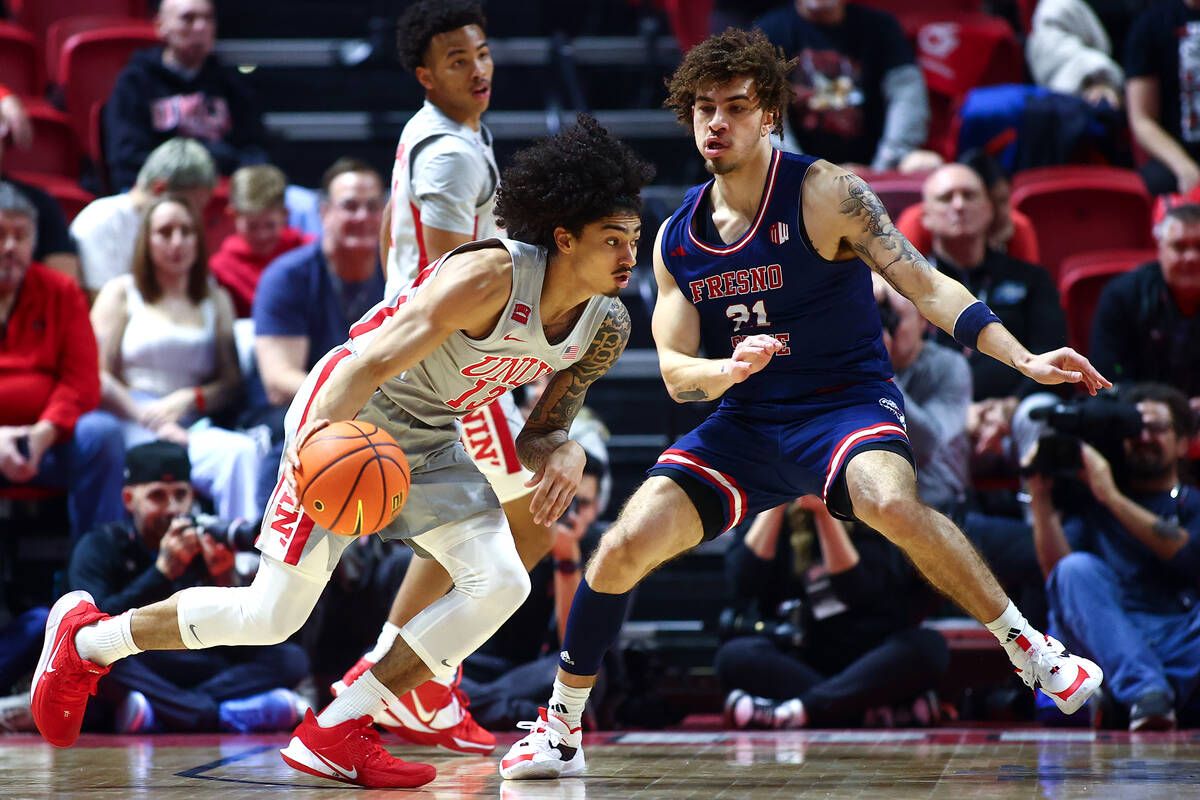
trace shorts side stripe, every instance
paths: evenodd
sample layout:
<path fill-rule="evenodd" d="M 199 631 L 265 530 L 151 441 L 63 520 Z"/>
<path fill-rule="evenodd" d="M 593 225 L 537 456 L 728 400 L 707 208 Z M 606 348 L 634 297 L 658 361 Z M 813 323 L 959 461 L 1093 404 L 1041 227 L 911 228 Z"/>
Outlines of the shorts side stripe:
<path fill-rule="evenodd" d="M 293 535 L 289 543 L 284 563 L 291 565 L 297 565 L 316 522 L 299 508 L 299 503 L 297 499 L 297 509 L 299 515 Z"/>
<path fill-rule="evenodd" d="M 339 348 L 339 350 L 325 363 L 319 376 L 312 389 L 296 428 L 303 426 L 306 421 L 313 402 L 317 393 L 327 380 L 341 360 L 350 355 L 350 351 L 344 348 Z"/>
<path fill-rule="evenodd" d="M 683 467 L 715 487 L 726 497 L 730 511 L 730 518 L 726 530 L 739 524 L 745 517 L 748 503 L 745 493 L 731 477 L 709 466 L 701 459 L 688 452 L 675 449 L 668 449 L 658 459 L 658 464 L 669 464 Z"/>
<path fill-rule="evenodd" d="M 498 400 L 486 406 L 486 410 L 491 419 L 492 427 L 495 437 L 499 441 L 505 462 L 505 471 L 509 474 L 514 474 L 521 471 L 522 466 L 517 453 L 514 439 L 506 416 Z"/>
<path fill-rule="evenodd" d="M 854 431 L 843 438 L 835 448 L 827 470 L 822 499 L 826 498 L 834 480 L 839 472 L 846 457 L 853 448 L 862 442 L 878 438 L 897 436 L 907 440 L 907 435 L 905 429 L 894 423 L 883 423 Z"/>

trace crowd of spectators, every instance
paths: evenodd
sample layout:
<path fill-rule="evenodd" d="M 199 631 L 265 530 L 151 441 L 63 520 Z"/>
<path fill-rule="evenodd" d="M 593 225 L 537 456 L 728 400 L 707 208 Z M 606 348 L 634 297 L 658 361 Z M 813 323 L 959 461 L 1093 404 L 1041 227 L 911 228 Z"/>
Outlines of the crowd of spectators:
<path fill-rule="evenodd" d="M 116 193 L 93 201 L 70 221 L 50 194 L 3 171 L 4 147 L 27 145 L 32 135 L 23 101 L 0 86 L 0 496 L 38 500 L 66 497 L 72 549 L 57 590 L 87 588 L 109 614 L 152 602 L 184 586 L 241 580 L 228 545 L 203 532 L 194 515 L 208 509 L 223 521 L 258 523 L 282 454 L 283 414 L 311 368 L 386 292 L 379 245 L 388 186 L 373 165 L 340 157 L 323 174 L 317 207 L 271 160 L 260 107 L 242 78 L 214 55 L 217 31 L 212 0 L 162 0 L 154 20 L 162 45 L 136 54 L 118 77 L 104 111 L 104 171 Z M 1168 198 L 1153 230 L 1157 257 L 1112 279 L 1099 295 L 1087 350 L 1097 368 L 1117 384 L 1115 403 L 1134 409 L 1139 427 L 1100 447 L 1085 430 L 1071 475 L 1030 469 L 1047 441 L 1046 409 L 1075 402 L 1070 394 L 1048 395 L 1012 370 L 929 329 L 912 304 L 881 282 L 876 295 L 925 500 L 954 518 L 1032 618 L 1048 617 L 1054 634 L 1101 665 L 1108 676 L 1105 718 L 1144 731 L 1200 720 L 1200 541 L 1191 529 L 1200 518 L 1187 470 L 1200 402 L 1200 108 L 1194 76 L 1200 52 L 1200 0 L 1041 0 L 1023 32 L 1030 82 L 1097 107 L 1124 109 L 1147 192 Z M 794 90 L 779 146 L 820 155 L 856 171 L 922 174 L 921 200 L 896 215 L 897 225 L 936 269 L 968 286 L 1035 353 L 1067 345 L 1067 325 L 1059 288 L 1040 258 L 1034 221 L 1010 205 L 1014 178 L 990 152 L 935 153 L 927 79 L 899 21 L 886 11 L 841 0 L 796 0 L 777 4 L 718 4 L 712 18 L 761 27 L 795 64 Z M 812 497 L 759 514 L 729 538 L 725 554 L 731 605 L 743 613 L 792 625 L 787 636 L 732 636 L 714 655 L 729 723 L 739 727 L 852 725 L 898 718 L 930 724 L 942 713 L 934 691 L 951 657 L 944 638 L 921 620 L 947 612 L 893 547 L 863 525 L 837 521 Z M 90 726 L 127 732 L 289 728 L 306 702 L 292 691 L 312 671 L 340 671 L 361 646 L 320 627 L 319 619 L 293 645 L 127 658 Z M 573 432 L 590 454 L 573 513 L 558 524 L 550 557 L 530 573 L 534 589 L 525 607 L 466 666 L 461 686 L 486 727 L 530 718 L 554 677 L 555 644 L 577 576 L 554 569 L 557 562 L 577 563 L 611 489 L 603 423 L 586 409 Z M 328 603 L 349 603 L 362 588 L 390 599 L 409 560 L 365 542 L 349 552 Z M 0 634 L 0 693 L 15 687 L 35 654 L 45 610 L 14 608 Z M 227 235 L 210 242 L 213 193 L 228 197 Z M 0 728 L 21 728 L 20 704 L 0 699 Z M 314 651 L 314 641 L 346 648 L 338 665 Z"/>

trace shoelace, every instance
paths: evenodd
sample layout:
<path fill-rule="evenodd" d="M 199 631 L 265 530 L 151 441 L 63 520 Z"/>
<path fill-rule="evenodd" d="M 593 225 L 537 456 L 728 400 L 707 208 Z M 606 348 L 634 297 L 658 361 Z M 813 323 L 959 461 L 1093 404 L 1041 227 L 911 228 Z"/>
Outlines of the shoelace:
<path fill-rule="evenodd" d="M 1030 689 L 1036 689 L 1040 684 L 1038 676 L 1043 670 L 1048 672 L 1056 668 L 1053 662 L 1066 655 L 1065 647 L 1046 636 L 1045 642 L 1038 647 L 1027 651 L 1028 661 L 1027 668 L 1019 673 L 1022 680 Z"/>
<path fill-rule="evenodd" d="M 357 736 L 358 740 L 356 750 L 365 757 L 365 763 L 387 763 L 393 758 L 383 746 L 380 734 L 371 725 L 361 729 Z"/>
<path fill-rule="evenodd" d="M 452 695 L 457 701 L 464 712 L 470 705 L 470 699 L 463 690 L 459 686 L 456 682 L 451 688 Z"/>
<path fill-rule="evenodd" d="M 523 721 L 517 723 L 517 728 L 530 731 L 534 734 L 544 733 L 549 742 L 549 747 L 558 747 L 563 741 L 563 735 L 558 731 L 548 726 L 545 721 L 540 719 L 536 721 Z"/>

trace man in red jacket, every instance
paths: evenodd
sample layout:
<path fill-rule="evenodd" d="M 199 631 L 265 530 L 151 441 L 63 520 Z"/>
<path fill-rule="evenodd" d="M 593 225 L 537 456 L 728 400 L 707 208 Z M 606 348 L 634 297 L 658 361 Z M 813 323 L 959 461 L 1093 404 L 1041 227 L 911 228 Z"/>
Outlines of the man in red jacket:
<path fill-rule="evenodd" d="M 32 261 L 36 238 L 37 210 L 13 185 L 0 181 L 0 489 L 20 484 L 68 489 L 73 538 L 99 524 L 119 520 L 124 516 L 121 495 L 124 448 L 119 424 L 112 416 L 94 411 L 100 399 L 97 344 L 88 317 L 87 303 L 81 289 L 70 279 Z"/>

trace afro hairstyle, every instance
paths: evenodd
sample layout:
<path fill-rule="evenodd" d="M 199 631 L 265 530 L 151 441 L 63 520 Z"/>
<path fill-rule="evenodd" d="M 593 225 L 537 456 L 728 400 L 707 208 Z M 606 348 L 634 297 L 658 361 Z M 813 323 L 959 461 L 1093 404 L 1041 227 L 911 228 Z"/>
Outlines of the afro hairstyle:
<path fill-rule="evenodd" d="M 690 129 L 696 94 L 702 88 L 721 85 L 740 77 L 749 77 L 753 79 L 760 109 L 775 113 L 775 133 L 782 132 L 783 113 L 792 100 L 793 89 L 787 77 L 799 60 L 788 60 L 780 49 L 775 47 L 760 30 L 747 31 L 728 27 L 723 33 L 711 36 L 689 50 L 674 73 L 666 82 L 668 96 L 662 105 L 673 111 L 681 124 Z"/>
<path fill-rule="evenodd" d="M 581 114 L 574 125 L 551 137 L 539 141 L 515 154 L 509 167 L 504 171 L 497 194 L 496 217 L 512 238 L 555 250 L 554 232 L 559 226 L 577 235 L 589 223 L 618 212 L 641 213 L 640 189 L 653 179 L 655 168 L 642 160 L 627 146 L 612 136 L 592 116 Z"/>
<path fill-rule="evenodd" d="M 400 16 L 397 23 L 397 53 L 402 66 L 410 72 L 423 65 L 425 55 L 433 36 L 470 25 L 477 25 L 482 29 L 486 29 L 486 19 L 479 2 L 475 0 L 415 0 Z"/>

